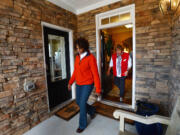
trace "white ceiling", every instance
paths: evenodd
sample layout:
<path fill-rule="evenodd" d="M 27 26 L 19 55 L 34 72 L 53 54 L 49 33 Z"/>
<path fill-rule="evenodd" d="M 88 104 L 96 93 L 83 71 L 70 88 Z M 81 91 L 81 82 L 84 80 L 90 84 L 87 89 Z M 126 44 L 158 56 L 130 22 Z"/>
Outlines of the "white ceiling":
<path fill-rule="evenodd" d="M 70 11 L 76 14 L 77 15 L 84 13 L 97 8 L 107 5 L 114 3 L 118 1 L 122 1 L 120 0 L 46 0 L 48 1 L 55 4 L 56 5 L 60 7 Z"/>

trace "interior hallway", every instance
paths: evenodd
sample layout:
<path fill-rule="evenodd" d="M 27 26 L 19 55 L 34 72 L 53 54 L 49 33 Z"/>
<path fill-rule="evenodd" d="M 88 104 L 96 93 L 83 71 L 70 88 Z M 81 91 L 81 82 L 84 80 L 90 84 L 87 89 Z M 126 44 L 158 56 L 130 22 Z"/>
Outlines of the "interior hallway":
<path fill-rule="evenodd" d="M 72 120 L 66 121 L 56 116 L 53 116 L 46 120 L 41 123 L 24 134 L 25 135 L 79 135 L 76 131 L 78 124 L 78 122 L 79 114 L 78 114 L 71 119 Z M 119 121 L 108 118 L 101 115 L 97 115 L 90 123 L 86 129 L 86 130 L 81 133 L 80 135 L 118 135 L 119 133 Z M 125 129 L 137 135 L 137 133 L 135 128 L 136 127 L 128 124 L 126 124 L 125 127 Z M 89 117 L 88 116 L 88 121 L 90 121 Z"/>

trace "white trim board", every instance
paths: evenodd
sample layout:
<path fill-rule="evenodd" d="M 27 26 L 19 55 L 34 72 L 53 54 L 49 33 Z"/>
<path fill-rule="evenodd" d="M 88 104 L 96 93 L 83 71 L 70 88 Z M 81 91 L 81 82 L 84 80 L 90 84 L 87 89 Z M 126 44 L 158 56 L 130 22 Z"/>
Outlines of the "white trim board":
<path fill-rule="evenodd" d="M 90 11 L 101 7 L 115 3 L 119 1 L 122 1 L 120 0 L 105 0 L 100 2 L 99 2 L 88 6 L 80 9 L 76 10 L 76 15 L 77 15 Z"/>
<path fill-rule="evenodd" d="M 72 7 L 65 3 L 61 1 L 55 0 L 46 0 L 49 1 L 51 3 L 52 3 L 58 6 L 59 7 L 69 11 L 76 14 L 76 10 Z"/>
<path fill-rule="evenodd" d="M 61 1 L 53 0 L 46 0 L 58 6 L 71 12 L 77 15 L 79 15 L 95 9 L 111 4 L 115 3 L 119 1 L 122 1 L 120 0 L 105 0 L 98 2 L 94 4 L 89 5 L 82 8 L 77 9 L 72 6 L 74 5 L 70 5 L 65 3 Z"/>
<path fill-rule="evenodd" d="M 100 76 L 101 78 L 101 65 L 100 67 L 101 60 L 100 56 L 101 52 L 99 51 L 101 51 L 100 36 L 100 30 L 106 28 L 110 28 L 123 25 L 126 24 L 132 23 L 133 25 L 133 29 L 132 33 L 133 37 L 133 69 L 133 76 L 132 93 L 132 104 L 131 106 L 127 105 L 127 108 L 134 109 L 135 109 L 136 106 L 134 105 L 136 104 L 135 97 L 135 91 L 136 85 L 135 87 L 136 79 L 136 43 L 135 26 L 135 4 L 132 4 L 130 5 L 116 9 L 112 10 L 102 13 L 96 15 L 96 49 L 98 70 L 99 70 Z M 122 14 L 126 12 L 129 12 L 131 14 L 131 18 L 130 21 L 124 21 L 116 23 L 109 24 L 103 25 L 101 25 L 101 19 L 104 18 L 116 15 L 118 12 L 118 14 Z"/>
<path fill-rule="evenodd" d="M 62 31 L 68 32 L 69 34 L 69 48 L 70 64 L 70 72 L 72 76 L 74 69 L 74 57 L 73 42 L 73 31 L 70 29 L 55 25 L 44 22 L 41 22 L 42 30 L 43 47 L 43 49 L 44 62 L 45 72 L 45 76 L 46 80 L 47 80 L 46 75 L 46 67 L 47 69 L 46 65 L 45 56 L 44 39 L 43 26 L 44 26 L 55 29 Z M 72 87 L 72 99 L 75 99 L 75 84 L 73 84 Z M 49 104 L 49 100 L 48 96 L 47 96 L 48 100 L 47 98 L 48 104 L 48 108 L 50 113 Z M 47 85 L 47 81 L 46 82 L 46 87 L 47 95 L 48 95 Z"/>

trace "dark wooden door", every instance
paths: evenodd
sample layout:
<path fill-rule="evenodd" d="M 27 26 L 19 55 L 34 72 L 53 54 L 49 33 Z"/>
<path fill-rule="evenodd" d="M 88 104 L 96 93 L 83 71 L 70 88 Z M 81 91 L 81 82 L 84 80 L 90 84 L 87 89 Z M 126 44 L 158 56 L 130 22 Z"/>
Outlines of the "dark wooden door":
<path fill-rule="evenodd" d="M 70 67 L 69 52 L 69 48 L 68 33 L 66 32 L 61 31 L 46 27 L 43 28 L 44 32 L 44 36 L 45 44 L 44 42 L 45 53 L 45 57 L 47 69 L 46 72 L 48 88 L 49 106 L 51 111 L 54 107 L 55 107 L 71 98 L 71 93 L 68 89 L 67 84 L 68 86 L 68 81 L 70 77 Z"/>

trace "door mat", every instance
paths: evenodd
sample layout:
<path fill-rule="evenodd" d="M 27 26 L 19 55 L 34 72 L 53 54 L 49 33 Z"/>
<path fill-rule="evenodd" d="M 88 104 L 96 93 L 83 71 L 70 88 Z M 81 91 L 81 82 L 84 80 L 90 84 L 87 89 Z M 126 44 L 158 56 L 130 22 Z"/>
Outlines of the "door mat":
<path fill-rule="evenodd" d="M 114 119 L 119 121 L 119 119 L 115 119 L 113 116 L 113 112 L 118 109 L 121 109 L 116 107 L 115 107 L 104 104 L 99 102 L 96 102 L 92 105 L 96 108 L 96 112 L 104 116 Z M 125 119 L 125 122 L 129 124 L 134 124 L 134 121 L 133 120 Z"/>
<path fill-rule="evenodd" d="M 62 108 L 56 112 L 56 115 L 61 118 L 68 121 L 69 120 L 78 113 L 80 109 L 79 108 L 75 101 L 72 101 L 71 103 Z"/>

